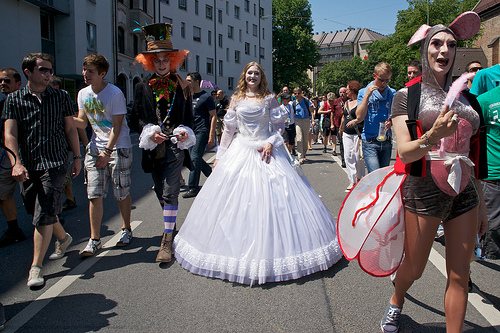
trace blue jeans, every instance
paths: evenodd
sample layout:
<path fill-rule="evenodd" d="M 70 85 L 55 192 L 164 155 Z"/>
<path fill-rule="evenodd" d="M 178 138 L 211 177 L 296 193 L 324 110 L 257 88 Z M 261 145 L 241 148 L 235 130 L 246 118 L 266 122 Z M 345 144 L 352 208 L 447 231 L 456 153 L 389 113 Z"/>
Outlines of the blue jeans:
<path fill-rule="evenodd" d="M 375 139 L 371 139 L 369 140 L 363 139 L 362 144 L 363 154 L 368 173 L 382 167 L 389 166 L 392 152 L 392 141 L 389 137 L 386 141 L 380 142 Z"/>
<path fill-rule="evenodd" d="M 208 143 L 209 133 L 204 131 L 202 132 L 195 133 L 196 138 L 196 142 L 194 146 L 189 149 L 190 153 L 191 159 L 193 163 L 194 169 L 190 171 L 188 182 L 189 189 L 198 189 L 201 171 L 207 177 L 211 174 L 212 168 L 207 164 L 203 158 L 204 153 Z"/>

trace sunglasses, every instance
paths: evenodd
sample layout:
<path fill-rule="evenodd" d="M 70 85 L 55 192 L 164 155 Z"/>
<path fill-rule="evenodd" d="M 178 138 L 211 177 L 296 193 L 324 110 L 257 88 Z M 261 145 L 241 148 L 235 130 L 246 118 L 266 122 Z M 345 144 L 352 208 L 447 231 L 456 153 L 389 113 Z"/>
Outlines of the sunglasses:
<path fill-rule="evenodd" d="M 0 78 L 0 83 L 4 83 L 9 84 L 11 83 L 11 79 L 7 78 Z"/>
<path fill-rule="evenodd" d="M 383 79 L 377 75 L 377 77 L 376 75 L 377 79 L 383 83 L 387 83 L 390 82 L 391 79 L 390 78 L 388 79 Z"/>
<path fill-rule="evenodd" d="M 52 68 L 49 68 L 41 66 L 37 68 L 39 72 L 45 75 L 50 74 L 48 75 L 53 75 L 54 72 Z"/>
<path fill-rule="evenodd" d="M 469 69 L 468 72 L 476 72 L 484 68 L 482 67 L 473 67 Z"/>

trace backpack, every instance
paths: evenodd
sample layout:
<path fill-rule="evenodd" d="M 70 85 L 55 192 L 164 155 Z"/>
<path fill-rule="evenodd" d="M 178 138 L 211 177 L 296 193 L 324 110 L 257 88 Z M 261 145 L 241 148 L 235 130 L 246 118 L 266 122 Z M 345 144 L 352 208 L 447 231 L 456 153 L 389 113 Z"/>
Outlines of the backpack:
<path fill-rule="evenodd" d="M 309 114 L 310 117 L 310 110 L 309 112 L 310 105 L 310 101 L 306 98 L 304 98 L 304 102 L 306 105 L 307 110 Z M 292 102 L 293 111 L 294 109 L 294 114 L 297 115 L 296 106 L 298 103 L 296 99 Z"/>

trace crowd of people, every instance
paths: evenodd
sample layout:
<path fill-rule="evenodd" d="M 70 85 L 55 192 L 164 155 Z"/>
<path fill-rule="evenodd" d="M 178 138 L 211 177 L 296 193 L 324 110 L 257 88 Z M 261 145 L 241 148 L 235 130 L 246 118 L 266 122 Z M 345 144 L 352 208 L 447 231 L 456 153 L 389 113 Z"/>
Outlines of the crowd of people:
<path fill-rule="evenodd" d="M 127 123 L 126 99 L 120 89 L 106 80 L 109 64 L 104 55 L 92 54 L 83 58 L 82 73 L 86 86 L 78 92 L 77 107 L 55 78 L 51 55 L 30 52 L 23 60 L 21 67 L 28 83 L 21 88 L 21 75 L 13 68 L 0 69 L 3 142 L 0 176 L 0 207 L 7 222 L 7 230 L 0 240 L 1 247 L 26 239 L 18 224 L 14 193 L 19 182 L 25 208 L 32 215 L 34 251 L 27 284 L 31 288 L 44 286 L 43 262 L 53 236 L 57 239 L 50 260 L 62 259 L 73 240 L 59 219 L 63 206 L 62 193 L 66 193 L 65 209 L 77 207 L 71 188 L 71 180 L 84 170 L 89 208 L 90 236 L 80 253 L 82 257 L 95 256 L 102 247 L 100 235 L 103 215 L 103 199 L 111 185 L 123 221 L 117 246 L 128 246 L 133 240 L 131 225 L 132 147 L 129 125 L 140 131 L 141 163 L 143 171 L 151 174 L 155 194 L 161 208 L 162 238 L 155 262 L 168 263 L 175 258 L 181 266 L 192 273 L 250 285 L 296 279 L 329 268 L 342 258 L 333 217 L 303 175 L 295 170 L 295 155 L 299 164 L 308 163 L 308 153 L 315 144 L 321 144 L 323 154 L 337 155 L 350 183 L 345 191 L 350 192 L 366 174 L 390 164 L 394 141 L 399 159 L 411 169 L 402 187 L 405 215 L 405 256 L 393 278 L 394 290 L 380 325 L 383 332 L 397 332 L 405 294 L 424 269 L 436 234 L 442 227 L 446 240 L 446 260 L 448 279 L 445 295 L 446 324 L 450 332 L 460 332 L 465 315 L 471 258 L 479 234 L 483 258 L 496 259 L 500 258 L 500 206 L 498 186 L 500 179 L 499 90 L 500 64 L 484 69 L 478 60 L 467 64 L 469 75 L 468 89 L 452 104 L 443 104 L 451 84 L 457 41 L 472 37 L 477 31 L 473 15 L 468 11 L 448 27 L 438 24 L 412 36 L 411 44 L 421 44 L 421 61 L 411 61 L 407 66 L 408 84 L 398 91 L 389 86 L 393 74 L 390 64 L 381 61 L 373 69 L 373 80 L 364 87 L 357 80 L 348 80 L 338 91 L 315 97 L 306 97 L 302 88 L 284 88 L 276 95 L 269 90 L 265 70 L 256 62 L 250 62 L 242 69 L 236 89 L 229 99 L 221 89 L 207 92 L 199 88 L 203 77 L 194 71 L 183 78 L 176 72 L 190 51 L 174 49 L 170 40 L 172 26 L 166 23 L 145 26 L 141 28 L 148 38 L 147 49 L 135 58 L 150 75 L 135 87 L 132 115 L 138 124 Z M 184 223 L 174 238 L 182 181 L 181 171 L 185 166 L 190 170 L 185 198 L 195 198 Z M 215 162 L 211 167 L 203 158 L 204 153 L 215 146 L 217 150 Z M 460 26 L 462 16 L 470 19 L 467 28 Z M 208 178 L 200 187 L 201 172 Z M 91 127 L 91 137 L 87 139 L 86 130 Z M 454 182 L 448 180 L 453 168 Z"/>

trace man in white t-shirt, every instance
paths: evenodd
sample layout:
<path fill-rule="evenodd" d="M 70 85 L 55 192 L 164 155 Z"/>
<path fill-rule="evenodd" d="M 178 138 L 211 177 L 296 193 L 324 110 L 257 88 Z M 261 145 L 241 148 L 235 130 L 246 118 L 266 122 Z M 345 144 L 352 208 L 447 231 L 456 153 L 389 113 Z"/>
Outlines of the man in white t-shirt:
<path fill-rule="evenodd" d="M 94 256 L 101 247 L 100 234 L 103 212 L 103 199 L 106 195 L 108 182 L 112 183 L 114 196 L 117 200 L 122 219 L 122 231 L 117 246 L 127 246 L 133 237 L 130 224 L 131 206 L 130 187 L 131 181 L 132 147 L 127 123 L 125 116 L 127 112 L 125 98 L 120 89 L 104 80 L 110 65 L 104 56 L 97 54 L 91 54 L 84 58 L 82 74 L 88 86 L 78 92 L 78 117 L 74 118 L 78 128 L 85 128 L 89 121 L 93 131 L 91 139 L 86 151 L 85 164 L 88 200 L 90 200 L 89 211 L 91 235 L 86 247 L 79 253 L 82 257 Z"/>

